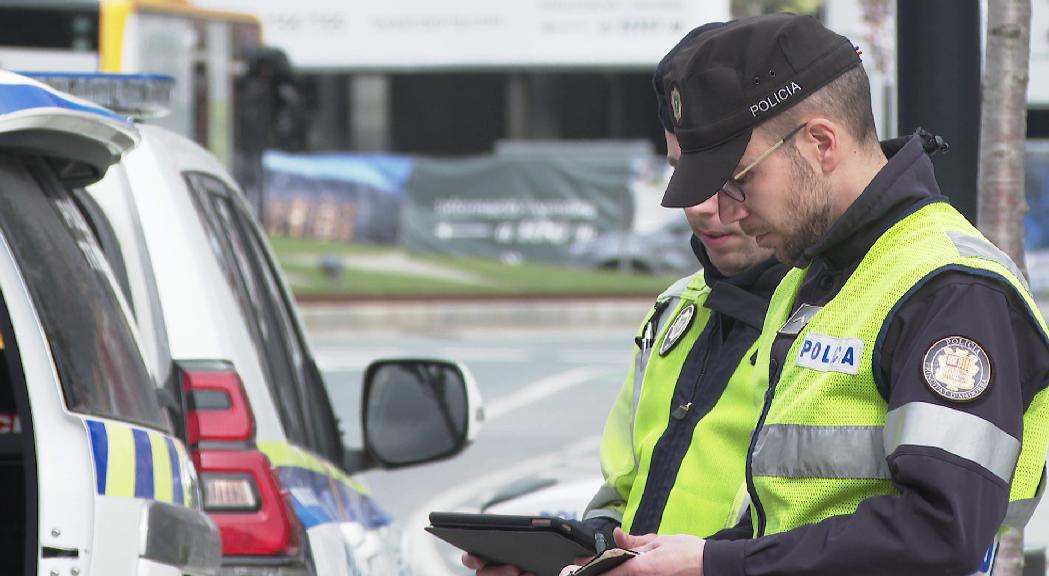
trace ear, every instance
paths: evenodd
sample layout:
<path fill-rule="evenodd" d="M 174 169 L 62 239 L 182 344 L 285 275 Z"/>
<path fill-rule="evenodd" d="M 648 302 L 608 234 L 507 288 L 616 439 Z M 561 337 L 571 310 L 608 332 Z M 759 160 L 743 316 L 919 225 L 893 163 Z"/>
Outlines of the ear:
<path fill-rule="evenodd" d="M 814 118 L 808 122 L 803 130 L 808 150 L 815 153 L 815 162 L 824 174 L 829 174 L 835 171 L 842 161 L 843 147 L 844 143 L 841 139 L 842 129 L 839 125 L 825 118 Z"/>

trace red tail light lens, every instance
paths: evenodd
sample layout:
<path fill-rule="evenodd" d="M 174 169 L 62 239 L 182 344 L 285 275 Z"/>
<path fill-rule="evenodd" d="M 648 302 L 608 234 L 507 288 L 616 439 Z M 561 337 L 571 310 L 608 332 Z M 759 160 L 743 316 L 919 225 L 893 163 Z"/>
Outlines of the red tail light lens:
<path fill-rule="evenodd" d="M 220 529 L 224 555 L 294 555 L 299 548 L 298 523 L 286 508 L 282 490 L 268 459 L 258 450 L 201 450 L 194 453 L 205 495 L 205 507 Z M 207 505 L 207 494 L 220 492 L 219 486 L 233 489 L 221 495 L 230 498 Z M 257 495 L 255 505 L 241 505 L 237 503 Z"/>
<path fill-rule="evenodd" d="M 182 370 L 181 375 L 182 392 L 187 401 L 186 434 L 188 444 L 195 445 L 202 441 L 209 442 L 248 442 L 254 438 L 254 420 L 242 383 L 237 373 L 231 367 L 227 369 L 207 370 Z"/>
<path fill-rule="evenodd" d="M 299 554 L 302 530 L 301 524 L 289 508 L 288 499 L 267 457 L 254 446 L 255 429 L 253 414 L 240 378 L 230 364 L 180 365 L 180 380 L 186 404 L 186 436 L 198 473 L 204 495 L 204 509 L 210 513 L 220 530 L 224 556 L 292 556 Z"/>

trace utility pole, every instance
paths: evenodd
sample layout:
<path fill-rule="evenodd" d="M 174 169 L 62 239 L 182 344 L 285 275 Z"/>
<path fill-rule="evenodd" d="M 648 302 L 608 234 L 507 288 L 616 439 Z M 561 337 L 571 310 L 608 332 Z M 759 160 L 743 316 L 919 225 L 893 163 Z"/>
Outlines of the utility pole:
<path fill-rule="evenodd" d="M 897 2 L 898 134 L 911 134 L 918 126 L 944 138 L 950 144 L 950 152 L 936 156 L 933 160 L 941 191 L 951 199 L 951 203 L 973 223 L 977 218 L 977 170 L 979 153 L 980 83 L 981 73 L 979 0 L 906 0 Z"/>

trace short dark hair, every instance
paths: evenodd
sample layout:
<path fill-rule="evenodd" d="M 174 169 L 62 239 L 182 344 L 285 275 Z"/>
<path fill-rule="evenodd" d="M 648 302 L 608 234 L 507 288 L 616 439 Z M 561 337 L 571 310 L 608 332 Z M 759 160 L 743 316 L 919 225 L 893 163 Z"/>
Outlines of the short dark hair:
<path fill-rule="evenodd" d="M 841 123 L 852 136 L 863 145 L 876 145 L 878 141 L 877 132 L 872 110 L 869 79 L 862 65 L 856 65 L 809 96 L 797 105 L 767 120 L 762 126 L 772 134 L 785 134 L 802 122 L 804 118 L 815 114 L 822 115 Z"/>

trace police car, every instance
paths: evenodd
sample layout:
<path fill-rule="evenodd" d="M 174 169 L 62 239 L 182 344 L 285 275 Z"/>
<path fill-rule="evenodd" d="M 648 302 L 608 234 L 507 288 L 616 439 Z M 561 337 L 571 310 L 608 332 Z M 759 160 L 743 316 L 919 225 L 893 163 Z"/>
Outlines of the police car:
<path fill-rule="evenodd" d="M 14 74 L 0 70 L 0 408 L 0 574 L 80 575 L 209 575 L 219 573 L 220 539 L 215 523 L 202 512 L 198 481 L 186 447 L 177 439 L 175 423 L 164 408 L 113 274 L 77 204 L 77 192 L 98 179 L 140 139 L 137 130 L 123 118 Z"/>
<path fill-rule="evenodd" d="M 141 143 L 77 198 L 80 210 L 130 304 L 150 366 L 160 377 L 162 398 L 195 463 L 203 493 L 203 504 L 221 531 L 224 574 L 244 576 L 357 575 L 384 576 L 409 572 L 399 529 L 352 474 L 374 467 L 398 467 L 445 458 L 460 452 L 479 430 L 480 396 L 467 369 L 454 363 L 437 360 L 405 359 L 376 361 L 365 371 L 361 421 L 341 423 L 361 427 L 365 445 L 362 449 L 346 449 L 320 373 L 310 353 L 293 301 L 262 232 L 238 186 L 208 151 L 166 129 L 141 123 L 137 128 Z M 51 75 L 44 80 L 103 99 L 110 93 L 126 106 L 130 95 L 158 92 L 130 87 L 120 82 L 152 82 L 155 78 L 72 77 Z"/>

